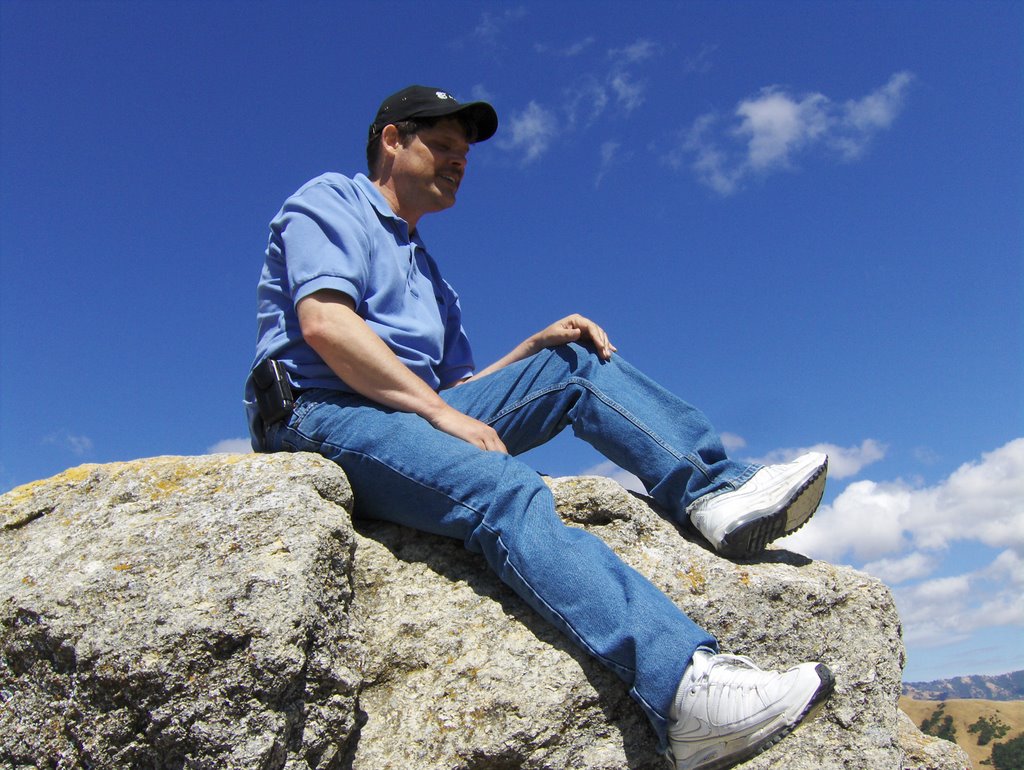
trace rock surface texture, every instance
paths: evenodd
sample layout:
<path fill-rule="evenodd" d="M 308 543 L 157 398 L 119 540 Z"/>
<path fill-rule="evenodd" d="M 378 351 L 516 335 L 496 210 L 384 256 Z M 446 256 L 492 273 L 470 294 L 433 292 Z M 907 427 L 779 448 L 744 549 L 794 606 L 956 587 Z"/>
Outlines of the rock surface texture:
<path fill-rule="evenodd" d="M 554 632 L 459 543 L 384 524 L 350 520 L 351 493 L 341 470 L 315 454 L 161 458 L 78 468 L 0 496 L 0 768 L 352 768 L 362 770 L 654 769 L 668 766 L 655 752 L 653 732 L 621 682 Z M 838 689 L 820 717 L 742 768 L 801 770 L 963 770 L 968 761 L 956 745 L 923 736 L 898 710 L 902 656 L 899 619 L 886 586 L 863 574 L 775 549 L 754 563 L 725 562 L 660 517 L 648 503 L 605 478 L 552 479 L 560 512 L 569 524 L 589 528 L 720 638 L 724 651 L 748 655 L 767 668 L 818 658 L 833 667 Z"/>

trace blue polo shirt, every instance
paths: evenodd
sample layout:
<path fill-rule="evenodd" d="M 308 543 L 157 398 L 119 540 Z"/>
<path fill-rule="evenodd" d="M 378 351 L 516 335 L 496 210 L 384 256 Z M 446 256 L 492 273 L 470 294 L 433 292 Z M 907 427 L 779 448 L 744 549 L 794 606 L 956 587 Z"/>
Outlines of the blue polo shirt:
<path fill-rule="evenodd" d="M 322 388 L 353 392 L 303 339 L 296 311 L 297 302 L 314 292 L 326 289 L 342 292 L 353 299 L 357 312 L 407 367 L 437 391 L 473 373 L 474 366 L 470 345 L 462 326 L 458 296 L 443 278 L 418 233 L 410 237 L 407 223 L 396 215 L 371 181 L 360 173 L 352 179 L 335 172 L 312 179 L 288 199 L 271 223 L 265 262 L 257 289 L 258 325 L 255 365 L 269 357 L 282 362 L 293 385 L 301 389 Z M 255 397 L 251 381 L 246 381 L 245 400 L 251 416 Z"/>

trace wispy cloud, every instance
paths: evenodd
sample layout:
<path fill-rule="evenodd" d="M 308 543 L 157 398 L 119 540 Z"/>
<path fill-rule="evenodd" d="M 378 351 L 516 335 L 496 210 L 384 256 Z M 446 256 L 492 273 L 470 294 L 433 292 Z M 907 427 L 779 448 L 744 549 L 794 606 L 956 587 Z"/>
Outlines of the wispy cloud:
<path fill-rule="evenodd" d="M 219 441 L 206 449 L 206 454 L 228 453 L 237 454 L 252 453 L 250 438 L 232 438 Z"/>
<path fill-rule="evenodd" d="M 50 445 L 59 447 L 69 452 L 77 457 L 83 457 L 91 452 L 94 446 L 92 439 L 87 436 L 67 433 L 54 433 L 44 437 L 42 443 L 46 445 Z"/>
<path fill-rule="evenodd" d="M 615 141 L 606 141 L 601 146 L 600 151 L 601 161 L 598 173 L 595 179 L 595 188 L 600 186 L 601 182 L 608 171 L 615 163 L 619 153 L 620 143 Z"/>
<path fill-rule="evenodd" d="M 586 75 L 578 80 L 575 85 L 567 90 L 564 105 L 564 111 L 567 127 L 571 129 L 581 125 L 586 126 L 595 122 L 606 110 L 611 98 L 605 80 L 592 75 Z"/>
<path fill-rule="evenodd" d="M 613 48 L 608 51 L 608 55 L 617 69 L 652 58 L 660 52 L 660 45 L 648 39 L 641 38 L 630 44 L 621 48 Z"/>
<path fill-rule="evenodd" d="M 513 113 L 503 136 L 497 143 L 504 149 L 521 153 L 523 163 L 527 164 L 539 158 L 547 149 L 556 136 L 558 123 L 554 113 L 531 100 L 526 108 L 517 113 Z"/>
<path fill-rule="evenodd" d="M 724 447 L 729 453 L 733 453 L 747 446 L 747 442 L 745 438 L 736 434 L 727 432 L 721 432 L 720 437 Z"/>
<path fill-rule="evenodd" d="M 664 47 L 650 39 L 642 38 L 624 46 L 606 50 L 607 67 L 603 71 L 599 69 L 585 75 L 567 89 L 568 115 L 572 124 L 582 115 L 585 122 L 592 122 L 610 107 L 618 107 L 626 114 L 633 112 L 646 101 L 647 79 L 637 72 L 644 63 L 664 55 Z"/>
<path fill-rule="evenodd" d="M 633 43 L 622 48 L 608 50 L 608 56 L 611 62 L 611 69 L 605 81 L 617 104 L 628 113 L 639 107 L 645 99 L 646 81 L 635 74 L 631 67 L 660 55 L 661 47 L 649 39 L 639 39 Z"/>
<path fill-rule="evenodd" d="M 614 463 L 610 461 L 605 461 L 582 471 L 579 475 L 588 476 L 588 475 L 599 476 L 604 476 L 613 479 L 626 489 L 638 492 L 643 494 L 647 493 L 642 483 L 638 477 L 631 473 L 624 470 Z"/>
<path fill-rule="evenodd" d="M 495 101 L 495 95 L 482 84 L 475 84 L 471 89 L 470 93 L 472 101 L 484 101 L 491 102 Z"/>
<path fill-rule="evenodd" d="M 502 36 L 505 30 L 510 24 L 523 18 L 528 14 L 524 6 L 515 6 L 498 12 L 484 11 L 471 33 L 471 39 L 492 49 L 499 46 L 503 47 Z"/>
<path fill-rule="evenodd" d="M 613 73 L 609 79 L 608 85 L 615 97 L 618 104 L 627 112 L 633 111 L 643 103 L 646 84 L 627 71 Z"/>
<path fill-rule="evenodd" d="M 1024 626 L 1024 564 L 1019 553 L 1004 549 L 988 567 L 958 575 L 937 578 L 894 590 L 894 595 L 904 627 L 906 642 L 923 646 L 942 646 L 961 640 L 988 628 Z"/>
<path fill-rule="evenodd" d="M 778 86 L 767 87 L 754 97 L 742 100 L 735 108 L 730 122 L 713 112 L 698 116 L 681 138 L 679 145 L 664 158 L 673 167 L 690 169 L 700 181 L 722 195 L 731 195 L 739 190 L 747 179 L 795 168 L 797 158 L 812 148 L 822 148 L 846 162 L 861 156 L 876 134 L 890 126 L 902 109 L 913 75 L 908 72 L 897 72 L 883 86 L 861 98 L 838 103 L 819 93 L 796 95 Z"/>
<path fill-rule="evenodd" d="M 928 576 L 935 571 L 938 561 L 935 556 L 919 552 L 913 552 L 901 557 L 880 559 L 864 565 L 863 569 L 890 585 L 896 585 Z"/>
<path fill-rule="evenodd" d="M 549 54 L 564 58 L 573 58 L 581 54 L 593 46 L 597 39 L 592 36 L 588 36 L 579 40 L 564 46 L 556 46 L 544 43 L 538 43 L 534 45 L 534 49 L 537 53 L 544 54 Z"/>
<path fill-rule="evenodd" d="M 712 67 L 711 57 L 718 48 L 718 44 L 705 44 L 697 53 L 689 57 L 684 61 L 683 70 L 684 73 L 693 73 L 702 74 L 708 72 Z"/>
<path fill-rule="evenodd" d="M 854 159 L 860 155 L 875 132 L 889 127 L 901 111 L 907 89 L 913 80 L 913 75 L 908 72 L 900 72 L 893 75 L 885 86 L 860 99 L 846 102 L 841 113 L 839 127 L 832 139 L 834 144 L 847 159 Z"/>
<path fill-rule="evenodd" d="M 544 154 L 555 140 L 557 132 L 568 133 L 584 129 L 611 115 L 626 117 L 640 108 L 646 100 L 647 80 L 638 71 L 641 64 L 660 55 L 662 48 L 650 40 L 640 39 L 626 46 L 608 49 L 604 60 L 595 62 L 593 56 L 588 60 L 594 65 L 578 75 L 562 91 L 562 97 L 556 107 L 550 107 L 537 100 L 532 100 L 524 110 L 513 112 L 507 128 L 501 130 L 507 136 L 497 144 L 504 150 L 521 154 L 523 163 L 528 164 Z M 593 37 L 586 37 L 565 48 L 556 48 L 546 44 L 536 44 L 533 49 L 539 54 L 566 57 L 579 57 L 593 47 L 596 41 Z M 618 142 L 610 140 L 601 147 L 602 165 L 597 175 L 598 185 L 609 164 L 608 147 Z"/>

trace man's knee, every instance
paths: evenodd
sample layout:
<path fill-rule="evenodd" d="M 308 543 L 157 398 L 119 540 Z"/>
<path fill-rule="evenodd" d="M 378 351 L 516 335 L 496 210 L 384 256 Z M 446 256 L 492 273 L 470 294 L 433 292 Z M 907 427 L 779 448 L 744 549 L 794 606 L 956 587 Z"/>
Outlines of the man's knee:
<path fill-rule="evenodd" d="M 574 342 L 570 342 L 548 348 L 537 354 L 538 360 L 546 367 L 556 367 L 564 369 L 566 376 L 575 376 L 588 379 L 597 368 L 611 363 L 602 360 L 594 350 L 587 346 Z"/>
<path fill-rule="evenodd" d="M 501 470 L 495 477 L 488 495 L 488 503 L 481 517 L 480 526 L 499 535 L 511 535 L 529 526 L 538 524 L 550 515 L 555 515 L 554 499 L 547 485 L 538 473 L 524 463 L 508 456 L 500 456 Z"/>

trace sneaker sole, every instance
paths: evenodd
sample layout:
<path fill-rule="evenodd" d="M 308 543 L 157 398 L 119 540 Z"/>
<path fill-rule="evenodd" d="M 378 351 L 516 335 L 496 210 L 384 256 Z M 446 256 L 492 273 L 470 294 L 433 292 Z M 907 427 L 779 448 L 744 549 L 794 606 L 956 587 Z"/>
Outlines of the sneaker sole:
<path fill-rule="evenodd" d="M 719 553 L 730 558 L 749 559 L 764 551 L 768 544 L 781 537 L 791 534 L 801 528 L 812 516 L 819 505 L 824 493 L 828 463 L 827 459 L 804 483 L 781 509 L 742 524 L 732 531 L 725 534 L 718 549 Z"/>
<path fill-rule="evenodd" d="M 821 683 L 798 715 L 765 737 L 739 752 L 713 760 L 709 763 L 694 765 L 689 770 L 726 770 L 766 751 L 801 726 L 811 721 L 820 711 L 834 690 L 835 681 L 832 673 L 828 667 L 819 663 L 814 669 Z"/>

